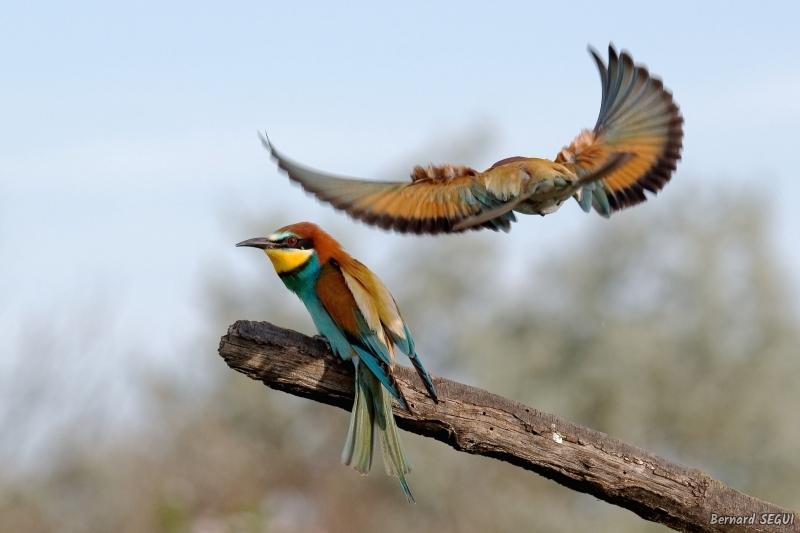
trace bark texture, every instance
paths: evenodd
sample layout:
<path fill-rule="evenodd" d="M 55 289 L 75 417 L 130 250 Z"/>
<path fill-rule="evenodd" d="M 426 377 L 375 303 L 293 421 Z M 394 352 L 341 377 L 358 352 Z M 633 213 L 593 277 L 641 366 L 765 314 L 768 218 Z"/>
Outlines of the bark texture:
<path fill-rule="evenodd" d="M 630 510 L 647 520 L 664 524 L 675 530 L 689 532 L 711 532 L 800 531 L 800 515 L 746 495 L 726 486 L 698 470 L 682 466 L 598 432 L 479 389 L 437 377 L 433 377 L 440 399 L 438 405 L 428 397 L 421 381 L 413 369 L 397 365 L 395 373 L 413 412 L 407 412 L 394 403 L 394 414 L 401 429 L 443 441 L 459 451 L 496 458 L 535 472 L 568 487 Z M 236 321 L 221 340 L 219 352 L 230 367 L 272 388 L 348 410 L 352 409 L 354 374 L 352 365 L 333 356 L 323 338 L 311 337 L 264 322 Z M 728 517 L 754 518 L 752 524 L 731 524 Z"/>

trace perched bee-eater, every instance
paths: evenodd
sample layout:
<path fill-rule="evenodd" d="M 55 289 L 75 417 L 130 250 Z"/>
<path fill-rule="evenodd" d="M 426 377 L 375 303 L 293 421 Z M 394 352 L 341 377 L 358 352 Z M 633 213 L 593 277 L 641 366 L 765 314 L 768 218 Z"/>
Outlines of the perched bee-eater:
<path fill-rule="evenodd" d="M 384 182 L 342 178 L 307 168 L 285 157 L 263 136 L 262 142 L 289 177 L 322 201 L 365 223 L 404 233 L 435 234 L 485 228 L 508 231 L 515 218 L 513 212 L 544 215 L 555 212 L 567 198 L 574 197 L 586 213 L 592 208 L 605 218 L 615 211 L 646 201 L 645 190 L 655 194 L 668 182 L 681 156 L 683 129 L 683 119 L 670 91 L 642 65 L 636 65 L 629 54 L 623 51 L 620 56 L 610 44 L 608 67 L 594 49 L 590 51 L 600 71 L 602 95 L 599 117 L 593 130 L 585 129 L 552 160 L 516 156 L 499 161 L 483 172 L 462 166 L 415 166 L 409 182 Z"/>
<path fill-rule="evenodd" d="M 375 432 L 379 438 L 387 474 L 397 476 L 409 503 L 414 501 L 404 476 L 411 471 L 411 463 L 401 442 L 391 408 L 393 396 L 404 409 L 411 410 L 393 374 L 395 346 L 408 356 L 432 398 L 439 401 L 433 382 L 416 353 L 413 339 L 394 299 L 382 281 L 364 265 L 347 254 L 338 242 L 316 225 L 304 222 L 281 228 L 268 237 L 246 240 L 236 245 L 263 249 L 286 287 L 298 295 L 307 308 L 320 335 L 326 338 L 335 354 L 345 360 L 351 360 L 355 367 L 355 398 L 341 462 L 366 475 L 371 465 Z"/>

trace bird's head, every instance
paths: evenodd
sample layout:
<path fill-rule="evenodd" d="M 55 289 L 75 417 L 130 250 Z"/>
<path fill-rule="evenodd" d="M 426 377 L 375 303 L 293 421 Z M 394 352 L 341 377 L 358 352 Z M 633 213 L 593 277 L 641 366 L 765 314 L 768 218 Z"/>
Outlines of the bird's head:
<path fill-rule="evenodd" d="M 237 247 L 245 246 L 263 249 L 271 261 L 277 273 L 281 275 L 300 269 L 316 256 L 319 264 L 323 264 L 336 255 L 343 252 L 338 242 L 316 225 L 308 222 L 303 222 L 286 226 L 277 230 L 267 237 L 250 239 L 236 244 Z"/>

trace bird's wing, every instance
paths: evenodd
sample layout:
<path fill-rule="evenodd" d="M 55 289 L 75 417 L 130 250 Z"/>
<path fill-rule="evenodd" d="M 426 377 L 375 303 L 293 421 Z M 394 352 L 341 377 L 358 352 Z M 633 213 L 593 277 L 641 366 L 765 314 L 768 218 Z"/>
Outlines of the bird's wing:
<path fill-rule="evenodd" d="M 415 351 L 415 345 L 409 329 L 403 318 L 393 297 L 380 279 L 364 265 L 355 259 L 341 264 L 341 270 L 347 286 L 351 291 L 371 331 L 383 331 L 399 349 L 408 356 L 432 398 L 437 400 L 437 394 L 431 378 Z M 382 342 L 387 343 L 386 337 L 382 336 Z"/>
<path fill-rule="evenodd" d="M 403 233 L 427 234 L 450 233 L 458 222 L 499 206 L 501 202 L 482 185 L 475 170 L 464 167 L 415 167 L 411 182 L 389 182 L 371 181 L 339 177 L 310 169 L 289 159 L 275 149 L 268 139 L 262 136 L 262 142 L 281 168 L 288 173 L 289 177 L 320 200 L 331 204 L 335 209 L 342 210 L 352 217 L 368 224 Z M 490 229 L 508 231 L 515 218 L 511 212 L 486 222 L 482 226 Z"/>
<path fill-rule="evenodd" d="M 360 358 L 388 390 L 407 409 L 407 403 L 397 383 L 392 371 L 394 360 L 391 345 L 387 343 L 383 328 L 373 329 L 368 322 L 372 317 L 365 315 L 355 296 L 351 291 L 339 266 L 333 263 L 328 263 L 322 268 L 315 287 L 317 296 L 330 317 L 343 334 Z"/>
<path fill-rule="evenodd" d="M 593 131 L 585 130 L 567 147 L 560 152 L 555 161 L 568 167 L 581 177 L 603 163 L 613 152 L 633 154 L 626 163 L 597 182 L 585 184 L 581 196 L 580 205 L 588 211 L 591 204 L 601 215 L 608 216 L 613 212 L 646 201 L 644 190 L 657 194 L 669 180 L 681 155 L 683 131 L 683 119 L 670 91 L 664 88 L 662 81 L 650 75 L 644 66 L 635 64 L 629 54 L 624 51 L 618 56 L 613 46 L 609 45 L 609 62 L 607 67 L 596 51 L 589 48 L 600 72 L 602 87 L 601 110 Z"/>
<path fill-rule="evenodd" d="M 574 194 L 580 189 L 597 182 L 614 172 L 630 160 L 633 155 L 626 152 L 612 152 L 600 165 L 583 174 L 580 178 L 573 182 L 561 180 L 564 184 L 544 192 L 536 188 L 536 184 L 531 185 L 526 192 L 510 199 L 495 209 L 487 210 L 473 217 L 468 218 L 462 221 L 453 228 L 457 231 L 464 230 L 477 225 L 483 224 L 487 220 L 500 216 L 515 209 L 521 204 L 533 198 L 542 201 L 548 198 L 561 198 L 565 199 Z"/>

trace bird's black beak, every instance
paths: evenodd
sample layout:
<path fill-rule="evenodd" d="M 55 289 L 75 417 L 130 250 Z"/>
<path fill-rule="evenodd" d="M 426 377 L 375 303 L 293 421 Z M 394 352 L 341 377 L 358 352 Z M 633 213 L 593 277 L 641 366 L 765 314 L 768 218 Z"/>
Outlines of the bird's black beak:
<path fill-rule="evenodd" d="M 264 238 L 255 238 L 246 240 L 236 244 L 236 247 L 253 247 L 262 249 L 266 249 L 273 248 L 275 244 Z"/>

